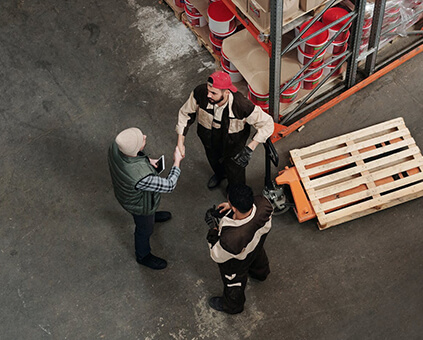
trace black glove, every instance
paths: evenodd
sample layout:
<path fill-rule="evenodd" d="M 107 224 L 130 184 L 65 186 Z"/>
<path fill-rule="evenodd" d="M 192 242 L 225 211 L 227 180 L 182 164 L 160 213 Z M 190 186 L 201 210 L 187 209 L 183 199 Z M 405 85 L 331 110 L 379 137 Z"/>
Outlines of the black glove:
<path fill-rule="evenodd" d="M 218 230 L 217 230 L 213 228 L 209 229 L 209 230 L 206 238 L 208 242 L 209 243 L 213 246 L 218 242 L 219 238 L 218 234 Z"/>
<path fill-rule="evenodd" d="M 248 164 L 253 152 L 254 151 L 247 146 L 245 146 L 236 156 L 231 159 L 238 165 L 245 168 Z"/>
<path fill-rule="evenodd" d="M 214 215 L 216 210 L 214 205 L 213 208 L 208 209 L 205 215 L 205 221 L 209 227 L 210 229 L 217 228 L 218 228 L 218 222 L 217 217 L 213 216 L 213 213 Z"/>

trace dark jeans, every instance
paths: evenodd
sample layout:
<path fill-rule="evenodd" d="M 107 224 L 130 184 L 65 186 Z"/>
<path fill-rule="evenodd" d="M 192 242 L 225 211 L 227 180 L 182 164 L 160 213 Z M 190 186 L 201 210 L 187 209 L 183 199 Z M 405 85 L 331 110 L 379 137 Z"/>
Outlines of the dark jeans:
<path fill-rule="evenodd" d="M 264 247 L 263 248 L 267 233 L 261 237 L 261 240 L 253 252 L 248 255 L 245 260 L 239 260 L 233 259 L 219 264 L 219 268 L 224 286 L 223 295 L 223 310 L 229 313 L 238 313 L 243 311 L 246 299 L 245 294 L 245 290 L 249 274 L 260 280 L 265 280 L 270 272 L 269 263 Z"/>
<path fill-rule="evenodd" d="M 238 165 L 229 157 L 223 157 L 221 152 L 209 148 L 205 148 L 207 158 L 212 169 L 217 177 L 221 179 L 222 178 L 227 177 L 228 182 L 228 186 L 240 183 L 245 184 L 246 180 L 246 173 L 245 168 Z"/>
<path fill-rule="evenodd" d="M 138 215 L 132 214 L 134 219 L 135 225 L 135 230 L 134 234 L 135 242 L 135 252 L 137 260 L 141 260 L 144 257 L 149 254 L 151 250 L 150 243 L 150 236 L 152 235 L 154 226 L 155 219 L 155 215 Z"/>

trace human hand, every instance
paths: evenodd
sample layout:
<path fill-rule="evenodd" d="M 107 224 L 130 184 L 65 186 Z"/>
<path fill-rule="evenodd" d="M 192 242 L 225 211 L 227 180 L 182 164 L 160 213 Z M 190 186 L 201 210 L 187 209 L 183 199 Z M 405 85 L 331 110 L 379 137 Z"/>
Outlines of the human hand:
<path fill-rule="evenodd" d="M 217 211 L 218 209 L 220 214 L 221 212 L 221 214 L 225 212 L 230 210 L 230 206 L 228 202 L 223 202 L 217 206 Z"/>
<path fill-rule="evenodd" d="M 183 158 L 184 156 L 185 158 L 185 150 L 184 141 L 185 137 L 182 135 L 178 135 L 178 137 L 177 146 Z"/>
<path fill-rule="evenodd" d="M 176 147 L 174 153 L 174 165 L 178 167 L 179 167 L 181 160 L 184 158 L 181 153 L 178 147 Z"/>
<path fill-rule="evenodd" d="M 157 165 L 158 159 L 152 159 L 150 158 L 149 160 L 151 165 L 155 168 L 157 168 Z"/>
<path fill-rule="evenodd" d="M 253 152 L 253 150 L 247 146 L 245 146 L 237 155 L 232 158 L 233 161 L 238 165 L 245 168 L 248 164 Z"/>

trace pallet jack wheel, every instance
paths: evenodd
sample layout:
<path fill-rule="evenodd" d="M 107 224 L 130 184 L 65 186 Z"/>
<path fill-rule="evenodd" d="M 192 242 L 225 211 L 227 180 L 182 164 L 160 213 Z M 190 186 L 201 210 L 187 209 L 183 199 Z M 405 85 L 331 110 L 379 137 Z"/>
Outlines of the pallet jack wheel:
<path fill-rule="evenodd" d="M 274 185 L 273 188 L 266 188 L 263 190 L 263 194 L 271 203 L 274 209 L 273 215 L 280 215 L 286 212 L 293 206 L 294 206 L 292 203 L 288 202 L 287 197 L 285 194 L 285 186 L 280 186 Z"/>

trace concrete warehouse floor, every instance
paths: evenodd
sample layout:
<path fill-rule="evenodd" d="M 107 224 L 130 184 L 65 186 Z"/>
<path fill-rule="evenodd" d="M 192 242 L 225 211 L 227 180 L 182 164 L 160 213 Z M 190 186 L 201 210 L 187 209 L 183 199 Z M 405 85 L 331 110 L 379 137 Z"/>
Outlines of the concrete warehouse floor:
<path fill-rule="evenodd" d="M 205 185 L 211 173 L 195 130 L 190 131 L 187 140 L 187 155 L 182 165 L 182 175 L 174 193 L 163 196 L 161 208 L 172 211 L 174 219 L 156 227 L 152 240 L 154 253 L 168 259 L 169 267 L 159 273 L 140 266 L 134 260 L 133 221 L 114 198 L 106 160 L 108 147 L 119 130 L 138 125 L 148 136 L 148 149 L 153 157 L 165 154 L 169 164 L 176 141 L 175 126 L 178 110 L 196 85 L 205 81 L 214 68 L 214 61 L 164 3 L 142 0 L 104 1 L 5 0 L 0 3 L 0 139 L 1 145 L 0 228 L 0 339 L 5 340 L 32 339 L 347 339 L 419 339 L 423 337 L 422 198 L 324 231 L 318 231 L 315 220 L 300 225 L 292 211 L 274 218 L 273 228 L 266 245 L 273 271 L 266 282 L 248 282 L 246 308 L 242 314 L 231 316 L 213 311 L 207 305 L 208 298 L 221 293 L 222 286 L 216 264 L 209 257 L 205 236 L 207 228 L 203 220 L 206 209 L 224 199 L 223 190 L 209 191 Z M 423 74 L 423 55 L 419 55 L 309 123 L 304 130 L 276 143 L 282 167 L 288 163 L 288 151 L 400 116 L 404 118 L 417 144 L 423 147 L 421 115 L 423 110 L 422 82 Z M 262 146 L 255 152 L 247 172 L 248 182 L 258 194 L 263 187 L 264 153 Z"/>

